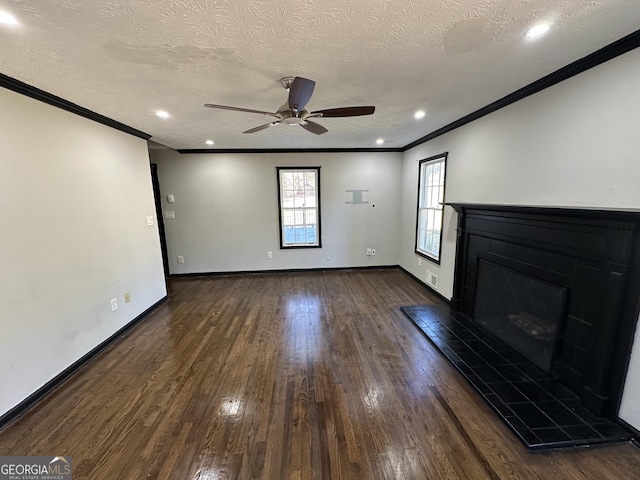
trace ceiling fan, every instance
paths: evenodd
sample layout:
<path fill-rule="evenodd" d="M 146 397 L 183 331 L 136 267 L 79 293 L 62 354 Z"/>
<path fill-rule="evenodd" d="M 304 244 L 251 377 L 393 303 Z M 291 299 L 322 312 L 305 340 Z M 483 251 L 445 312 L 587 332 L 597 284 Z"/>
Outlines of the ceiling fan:
<path fill-rule="evenodd" d="M 253 133 L 282 123 L 290 125 L 299 125 L 308 131 L 317 135 L 323 134 L 328 131 L 325 127 L 311 120 L 313 118 L 328 118 L 360 116 L 374 114 L 375 106 L 360 106 L 333 108 L 308 112 L 305 107 L 314 92 L 315 81 L 301 77 L 284 77 L 281 81 L 282 86 L 289 91 L 288 99 L 275 113 L 257 110 L 206 103 L 205 107 L 274 116 L 277 120 L 244 131 L 243 133 Z"/>

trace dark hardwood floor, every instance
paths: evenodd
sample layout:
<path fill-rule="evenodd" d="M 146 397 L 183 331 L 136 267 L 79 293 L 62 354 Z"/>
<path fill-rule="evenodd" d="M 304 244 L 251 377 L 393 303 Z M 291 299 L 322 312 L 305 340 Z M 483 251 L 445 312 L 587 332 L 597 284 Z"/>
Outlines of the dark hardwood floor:
<path fill-rule="evenodd" d="M 398 270 L 384 270 L 248 276 L 172 280 L 170 286 L 171 299 L 15 423 L 0 433 L 0 455 L 73 455 L 74 479 L 372 479 L 636 479 L 640 477 L 640 449 L 630 444 L 531 454 L 398 308 L 403 305 L 440 302 L 417 283 Z"/>

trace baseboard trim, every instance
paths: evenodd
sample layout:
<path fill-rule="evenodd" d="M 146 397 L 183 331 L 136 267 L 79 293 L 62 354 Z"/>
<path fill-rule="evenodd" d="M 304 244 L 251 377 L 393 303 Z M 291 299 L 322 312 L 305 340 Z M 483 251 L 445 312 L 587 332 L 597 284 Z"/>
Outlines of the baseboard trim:
<path fill-rule="evenodd" d="M 634 437 L 631 441 L 635 446 L 640 447 L 640 430 L 639 430 L 625 421 L 619 418 L 618 417 L 617 422 L 618 424 L 631 433 Z"/>
<path fill-rule="evenodd" d="M 429 292 L 433 294 L 443 301 L 444 303 L 448 305 L 450 304 L 450 300 L 445 297 L 428 284 L 420 279 L 410 272 L 399 265 L 399 269 L 413 280 L 420 284 L 422 286 L 429 290 Z"/>
<path fill-rule="evenodd" d="M 275 275 L 282 274 L 305 273 L 316 273 L 328 271 L 355 271 L 378 270 L 398 269 L 402 267 L 398 265 L 381 265 L 377 266 L 365 266 L 343 267 L 316 268 L 302 269 L 251 270 L 241 271 L 203 272 L 176 274 L 169 275 L 170 279 L 209 277 L 234 276 L 247 275 Z"/>
<path fill-rule="evenodd" d="M 76 373 L 80 369 L 97 356 L 108 347 L 116 342 L 118 339 L 131 330 L 143 320 L 154 310 L 162 304 L 167 301 L 169 297 L 165 296 L 143 312 L 104 341 L 90 351 L 21 402 L 0 417 L 0 432 L 17 420 Z"/>

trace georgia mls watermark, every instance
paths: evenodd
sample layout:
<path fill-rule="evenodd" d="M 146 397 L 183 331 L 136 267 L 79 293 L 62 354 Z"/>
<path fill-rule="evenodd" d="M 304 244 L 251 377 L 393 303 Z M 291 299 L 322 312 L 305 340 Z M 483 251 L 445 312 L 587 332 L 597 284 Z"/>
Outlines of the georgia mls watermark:
<path fill-rule="evenodd" d="M 0 456 L 0 480 L 72 480 L 72 456 L 57 456 L 53 457 L 35 456 Z"/>

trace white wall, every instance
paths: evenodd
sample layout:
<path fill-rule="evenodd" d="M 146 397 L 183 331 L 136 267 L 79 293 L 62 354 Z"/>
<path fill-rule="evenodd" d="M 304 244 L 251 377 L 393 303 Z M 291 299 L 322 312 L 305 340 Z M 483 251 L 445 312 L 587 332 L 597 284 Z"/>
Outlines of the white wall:
<path fill-rule="evenodd" d="M 442 144 L 437 144 L 432 141 L 410 150 L 404 153 L 402 181 L 400 241 L 399 245 L 400 265 L 406 270 L 423 282 L 427 283 L 433 288 L 432 284 L 427 279 L 427 271 L 438 276 L 437 285 L 434 289 L 445 298 L 450 299 L 453 292 L 453 279 L 455 264 L 455 256 L 457 217 L 451 206 L 445 206 L 444 211 L 440 265 L 415 253 L 415 237 L 417 225 L 417 202 L 419 161 L 446 152 L 446 148 Z M 449 171 L 452 161 L 448 156 L 446 169 L 445 201 L 449 201 L 448 189 L 451 183 Z"/>
<path fill-rule="evenodd" d="M 146 215 L 155 216 L 146 141 L 137 138 L 7 90 L 0 88 L 0 209 L 3 224 L 0 246 L 0 415 L 4 414 L 44 384 L 166 295 L 157 226 L 146 227 Z M 109 302 L 113 297 L 118 299 L 119 309 L 112 314 Z M 132 301 L 125 304 L 123 294 L 130 291 Z"/>
<path fill-rule="evenodd" d="M 417 176 L 417 160 L 448 151 L 446 202 L 549 206 L 640 211 L 640 139 L 638 127 L 640 120 L 640 48 L 630 52 L 451 132 L 405 152 L 404 158 L 400 265 L 424 279 L 424 268 L 418 268 L 413 248 L 416 212 Z M 640 344 L 636 342 L 628 375 L 620 417 L 640 429 Z M 455 246 L 455 232 L 456 214 L 447 206 L 441 268 L 429 267 L 440 273 L 440 292 L 449 299 L 452 292 Z"/>
<path fill-rule="evenodd" d="M 165 219 L 170 268 L 172 274 L 190 273 L 397 265 L 398 259 L 400 178 L 402 166 L 401 153 L 358 153 L 180 154 L 172 150 L 151 150 L 151 161 L 158 164 L 164 211 L 174 211 L 176 219 Z M 322 248 L 285 250 L 279 248 L 276 166 L 321 166 L 321 204 Z M 345 203 L 354 200 L 346 190 L 370 190 L 362 198 L 370 203 L 355 205 Z M 366 247 L 376 248 L 376 257 L 366 257 Z M 176 202 L 168 205 L 166 197 L 173 194 Z M 184 256 L 185 264 L 177 264 L 177 256 Z M 273 252 L 273 259 L 267 259 L 267 251 Z"/>
<path fill-rule="evenodd" d="M 637 328 L 634 339 L 634 345 L 631 356 L 629 370 L 627 375 L 623 397 L 619 417 L 640 431 L 640 328 Z"/>

